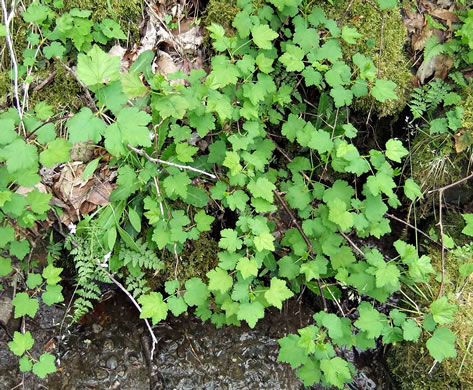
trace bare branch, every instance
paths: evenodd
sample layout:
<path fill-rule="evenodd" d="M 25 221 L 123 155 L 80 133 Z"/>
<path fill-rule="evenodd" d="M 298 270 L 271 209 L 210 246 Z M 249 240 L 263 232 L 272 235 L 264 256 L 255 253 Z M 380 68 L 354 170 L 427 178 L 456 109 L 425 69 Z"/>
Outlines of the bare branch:
<path fill-rule="evenodd" d="M 214 179 L 218 178 L 214 175 L 205 171 L 189 166 L 182 165 L 151 157 L 143 150 L 134 147 L 129 144 L 128 143 L 127 147 L 138 154 L 143 156 L 149 161 L 156 164 L 161 164 L 176 167 L 182 170 L 190 170 L 210 177 Z"/>

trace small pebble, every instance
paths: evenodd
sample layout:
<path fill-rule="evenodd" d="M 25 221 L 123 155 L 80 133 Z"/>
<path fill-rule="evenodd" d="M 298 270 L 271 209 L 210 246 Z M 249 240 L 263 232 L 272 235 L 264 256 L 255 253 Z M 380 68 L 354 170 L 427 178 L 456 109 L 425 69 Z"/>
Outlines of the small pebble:
<path fill-rule="evenodd" d="M 108 352 L 113 350 L 114 346 L 113 340 L 109 339 L 106 339 L 103 345 L 103 350 L 104 352 Z"/>
<path fill-rule="evenodd" d="M 101 332 L 103 329 L 103 327 L 101 325 L 93 323 L 92 328 L 93 332 L 97 334 Z"/>
<path fill-rule="evenodd" d="M 107 359 L 106 363 L 106 367 L 113 370 L 117 368 L 118 364 L 116 357 L 112 356 L 111 357 Z"/>

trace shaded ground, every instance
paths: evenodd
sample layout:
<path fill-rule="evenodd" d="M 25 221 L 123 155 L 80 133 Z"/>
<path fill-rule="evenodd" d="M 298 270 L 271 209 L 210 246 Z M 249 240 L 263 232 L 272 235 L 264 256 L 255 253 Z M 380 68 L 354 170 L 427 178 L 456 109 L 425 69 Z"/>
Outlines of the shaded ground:
<path fill-rule="evenodd" d="M 146 355 L 149 337 L 134 307 L 126 301 L 122 295 L 116 294 L 109 299 L 97 304 L 93 312 L 89 313 L 81 323 L 68 330 L 60 326 L 64 313 L 64 308 L 42 306 L 34 320 L 27 320 L 27 328 L 31 330 L 36 342 L 32 352 L 34 356 L 58 341 L 54 350 L 58 357 L 58 371 L 42 380 L 30 373 L 24 376 L 19 372 L 17 359 L 6 345 L 10 338 L 4 330 L 0 331 L 0 389 L 11 389 L 24 381 L 24 389 L 32 390 L 41 389 L 62 390 L 85 389 L 101 390 L 112 389 L 166 389 L 187 390 L 200 389 L 227 390 L 248 389 L 301 390 L 305 388 L 289 365 L 277 362 L 279 347 L 277 339 L 307 325 L 313 312 L 305 305 L 292 301 L 280 312 L 276 310 L 259 322 L 254 329 L 245 326 L 216 329 L 214 325 L 191 316 L 182 315 L 160 323 L 154 329 L 159 342 L 155 352 L 153 363 L 151 368 Z M 350 387 L 370 390 L 378 387 L 361 372 L 357 383 Z M 18 320 L 10 319 L 7 329 L 11 334 L 20 324 Z M 385 381 L 380 372 L 373 369 L 381 384 Z M 367 366 L 375 366 L 369 360 Z M 363 360 L 352 354 L 352 358 Z M 310 387 L 317 390 L 322 387 Z"/>

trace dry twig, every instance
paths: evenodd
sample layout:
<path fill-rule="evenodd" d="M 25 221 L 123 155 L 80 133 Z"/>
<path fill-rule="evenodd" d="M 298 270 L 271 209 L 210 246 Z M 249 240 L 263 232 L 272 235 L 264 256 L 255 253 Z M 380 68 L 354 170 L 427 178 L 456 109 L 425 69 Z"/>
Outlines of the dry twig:
<path fill-rule="evenodd" d="M 128 143 L 127 147 L 138 154 L 143 156 L 149 161 L 156 164 L 159 164 L 172 166 L 178 168 L 182 170 L 186 170 L 187 169 L 210 177 L 213 179 L 216 179 L 216 176 L 212 174 L 202 170 L 192 167 L 170 162 L 163 160 L 151 157 L 143 150 L 134 147 L 129 144 Z"/>

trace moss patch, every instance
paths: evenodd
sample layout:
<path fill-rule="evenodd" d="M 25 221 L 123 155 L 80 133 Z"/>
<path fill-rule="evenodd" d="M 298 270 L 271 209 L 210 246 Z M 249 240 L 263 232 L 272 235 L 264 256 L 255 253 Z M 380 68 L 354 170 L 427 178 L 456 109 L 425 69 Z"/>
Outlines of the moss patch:
<path fill-rule="evenodd" d="M 53 81 L 48 85 L 42 89 L 36 92 L 33 89 L 29 100 L 31 108 L 37 103 L 43 101 L 50 105 L 53 105 L 55 112 L 59 112 L 64 110 L 69 111 L 72 109 L 77 111 L 83 104 L 79 96 L 84 93 L 78 83 L 62 65 L 56 63 L 56 75 Z M 39 84 L 44 79 L 52 72 L 49 70 L 39 71 L 35 73 L 36 79 L 35 83 Z"/>
<path fill-rule="evenodd" d="M 86 9 L 93 11 L 91 17 L 95 21 L 100 21 L 106 18 L 110 18 L 116 20 L 121 26 L 125 34 L 129 32 L 132 41 L 138 41 L 140 36 L 138 26 L 143 14 L 143 0 L 100 0 L 96 1 L 92 0 L 64 0 L 64 11 L 68 11 L 73 8 Z"/>
<path fill-rule="evenodd" d="M 355 28 L 363 35 L 354 46 L 342 42 L 342 49 L 345 60 L 348 64 L 352 64 L 351 59 L 356 52 L 372 57 L 375 65 L 379 67 L 380 73 L 379 78 L 393 80 L 397 85 L 396 92 L 399 100 L 389 100 L 384 103 L 377 102 L 368 97 L 359 99 L 354 103 L 354 108 L 366 113 L 372 108 L 373 112 L 380 117 L 398 114 L 403 110 L 407 103 L 411 91 L 413 87 L 412 82 L 413 77 L 410 71 L 410 66 L 403 50 L 407 39 L 406 31 L 399 8 L 390 9 L 383 11 L 384 17 L 384 28 L 382 33 L 383 17 L 371 4 L 363 0 L 355 0 L 346 15 L 342 25 Z M 351 0 L 345 0 L 337 1 L 333 7 L 326 0 L 315 2 L 315 6 L 323 7 L 328 16 L 338 21 L 345 13 Z M 381 59 L 379 56 L 381 46 Z"/>
<path fill-rule="evenodd" d="M 182 251 L 179 255 L 179 263 L 177 267 L 177 278 L 182 285 L 189 279 L 193 277 L 198 277 L 206 280 L 206 273 L 215 268 L 218 263 L 218 243 L 207 233 L 201 233 L 197 240 L 187 241 Z M 161 283 L 167 280 L 175 280 L 176 256 L 165 249 L 161 257 L 165 264 L 166 268 L 159 276 Z"/>

